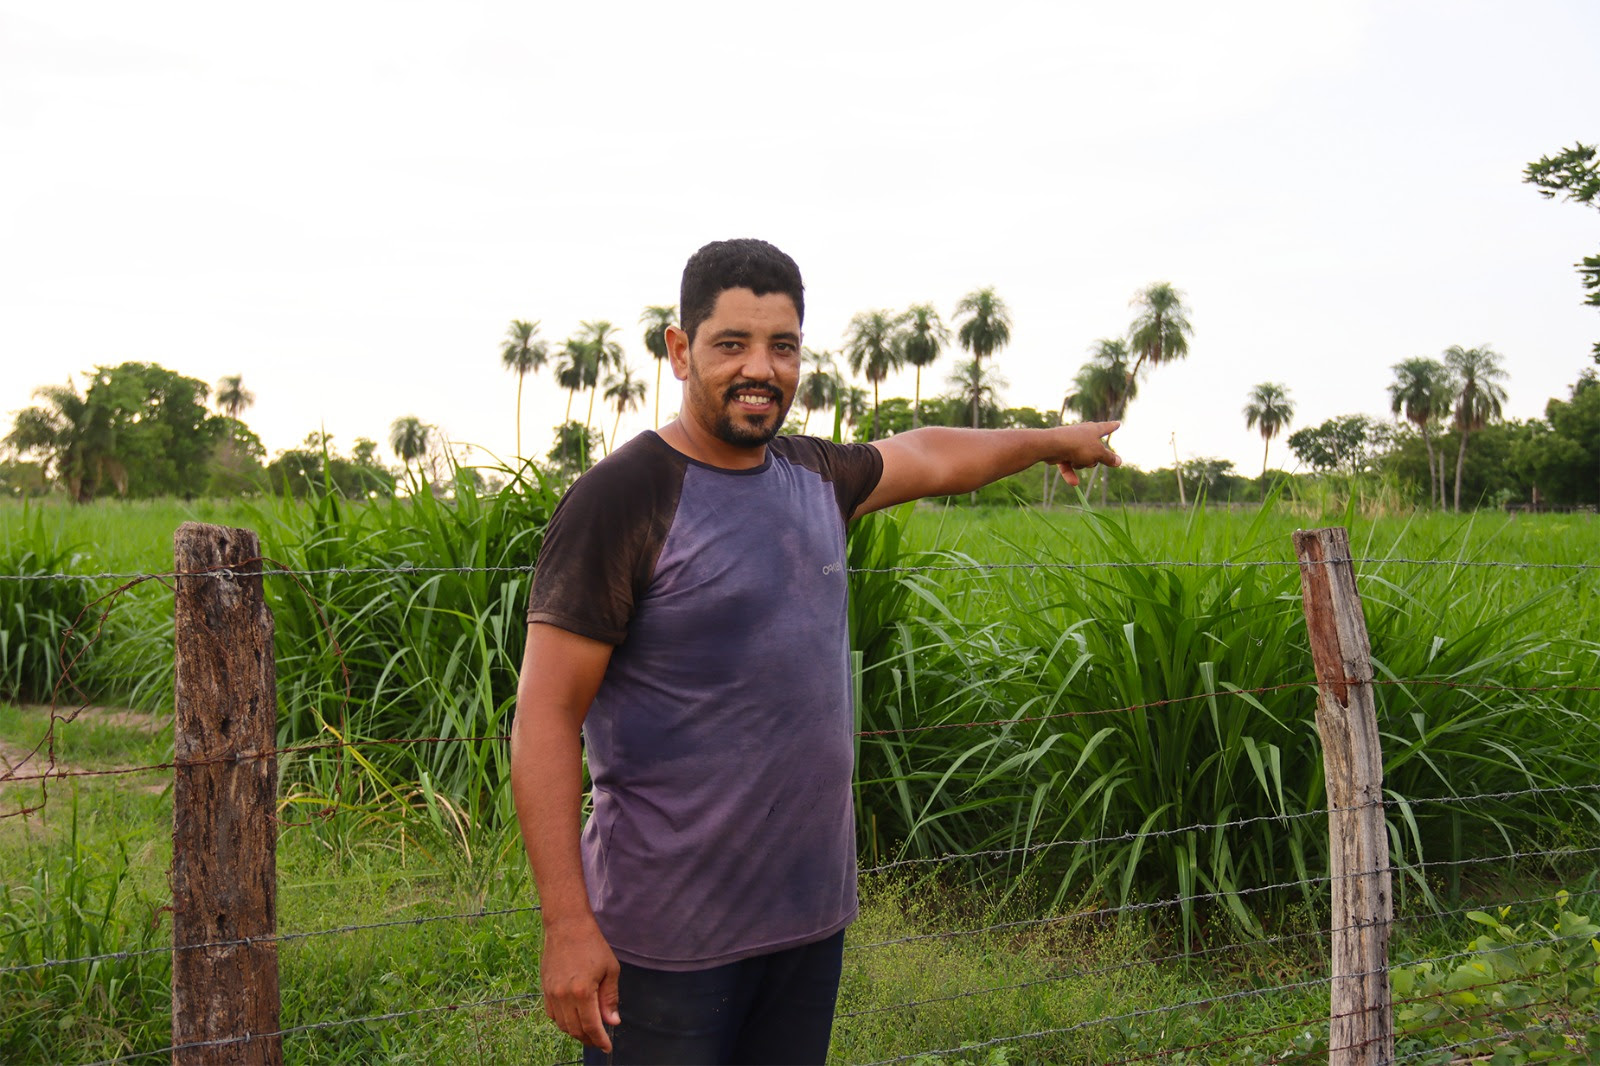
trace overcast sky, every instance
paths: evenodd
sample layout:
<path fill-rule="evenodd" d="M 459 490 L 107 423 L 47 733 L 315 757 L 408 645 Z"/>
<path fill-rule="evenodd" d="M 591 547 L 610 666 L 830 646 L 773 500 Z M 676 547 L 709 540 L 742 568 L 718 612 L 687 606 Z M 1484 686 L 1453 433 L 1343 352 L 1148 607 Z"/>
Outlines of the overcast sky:
<path fill-rule="evenodd" d="M 1138 288 L 1168 280 L 1185 293 L 1195 330 L 1188 360 L 1151 374 L 1114 444 L 1143 467 L 1199 456 L 1223 456 L 1256 474 L 1262 447 L 1239 413 L 1254 383 L 1282 381 L 1296 401 L 1296 427 L 1352 411 L 1386 414 L 1391 364 L 1453 345 L 1490 345 L 1506 357 L 1511 416 L 1534 417 L 1586 367 L 1600 316 L 1585 306 L 1573 263 L 1600 249 L 1600 212 L 1542 198 L 1520 178 L 1528 161 L 1600 135 L 1600 5 L 1587 0 L 1507 3 L 1252 2 L 661 4 L 282 2 L 271 5 L 0 2 L 0 429 L 35 389 L 100 364 L 147 359 L 208 382 L 239 372 L 258 399 L 245 417 L 274 452 L 324 425 L 343 449 L 410 413 L 503 456 L 513 452 L 515 378 L 500 368 L 497 347 L 511 318 L 536 319 L 554 343 L 591 318 L 620 324 L 630 363 L 654 381 L 636 322 L 646 304 L 674 303 L 683 259 L 708 239 L 760 235 L 792 253 L 807 277 L 807 346 L 837 349 L 853 312 L 932 301 L 948 319 L 963 293 L 992 284 L 1014 315 L 1013 343 L 998 355 L 1006 404 L 1055 408 L 1094 339 L 1125 333 Z M 543 454 L 566 400 L 546 372 L 527 384 L 523 450 Z M 924 392 L 944 391 L 955 354 L 924 374 Z M 621 435 L 652 425 L 653 396 Z M 887 382 L 883 395 L 911 395 L 910 373 Z M 662 417 L 678 407 L 669 371 Z"/>

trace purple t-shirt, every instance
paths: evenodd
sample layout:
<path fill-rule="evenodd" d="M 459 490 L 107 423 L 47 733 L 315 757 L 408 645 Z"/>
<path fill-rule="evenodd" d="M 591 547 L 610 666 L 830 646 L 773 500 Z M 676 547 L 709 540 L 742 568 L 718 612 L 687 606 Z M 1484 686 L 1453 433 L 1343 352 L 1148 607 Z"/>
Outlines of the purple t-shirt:
<path fill-rule="evenodd" d="M 824 939 L 849 924 L 857 909 L 852 797 L 853 721 L 849 664 L 845 525 L 877 484 L 883 466 L 877 449 L 800 437 L 777 437 L 759 468 L 726 471 L 691 459 L 645 432 L 579 478 L 559 503 L 545 535 L 530 596 L 528 618 L 616 645 L 584 728 L 594 807 L 581 839 L 587 891 L 599 925 L 620 960 L 655 969 L 696 970 Z"/>

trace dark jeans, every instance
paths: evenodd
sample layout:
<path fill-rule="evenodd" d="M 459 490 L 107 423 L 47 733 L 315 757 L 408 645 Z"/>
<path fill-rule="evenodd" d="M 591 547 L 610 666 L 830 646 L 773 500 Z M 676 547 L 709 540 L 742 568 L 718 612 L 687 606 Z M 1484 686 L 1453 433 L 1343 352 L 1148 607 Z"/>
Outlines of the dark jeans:
<path fill-rule="evenodd" d="M 586 1066 L 617 1064 L 782 1064 L 823 1063 L 826 1057 L 841 972 L 843 931 L 824 941 L 699 971 L 675 972 L 653 970 L 622 963 L 619 984 L 620 1025 L 611 1031 L 614 1052 L 609 1055 L 589 1046 L 583 1050 Z"/>

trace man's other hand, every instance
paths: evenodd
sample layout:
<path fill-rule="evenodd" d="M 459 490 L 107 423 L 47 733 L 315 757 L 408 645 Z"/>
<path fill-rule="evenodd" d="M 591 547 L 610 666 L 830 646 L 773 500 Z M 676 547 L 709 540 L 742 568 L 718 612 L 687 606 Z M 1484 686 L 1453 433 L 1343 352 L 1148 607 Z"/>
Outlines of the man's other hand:
<path fill-rule="evenodd" d="M 544 949 L 540 965 L 545 1012 L 562 1031 L 584 1043 L 609 1053 L 613 1047 L 605 1027 L 620 1025 L 618 987 L 619 963 L 593 919 L 546 925 Z"/>

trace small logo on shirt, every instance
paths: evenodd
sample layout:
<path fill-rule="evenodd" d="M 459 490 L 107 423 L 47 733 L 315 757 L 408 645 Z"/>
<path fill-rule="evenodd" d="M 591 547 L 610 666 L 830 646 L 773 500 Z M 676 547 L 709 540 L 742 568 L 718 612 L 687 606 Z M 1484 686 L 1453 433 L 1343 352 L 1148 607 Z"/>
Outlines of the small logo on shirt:
<path fill-rule="evenodd" d="M 824 565 L 821 569 L 821 573 L 825 576 L 835 573 L 842 572 L 842 563 L 836 562 Z"/>

